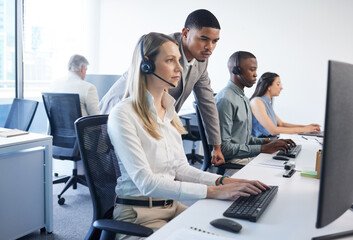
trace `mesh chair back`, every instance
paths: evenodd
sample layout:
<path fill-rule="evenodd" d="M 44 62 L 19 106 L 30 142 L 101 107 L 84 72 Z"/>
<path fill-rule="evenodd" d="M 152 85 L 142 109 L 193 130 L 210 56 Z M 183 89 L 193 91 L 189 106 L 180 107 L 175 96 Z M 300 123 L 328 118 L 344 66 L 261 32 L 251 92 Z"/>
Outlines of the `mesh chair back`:
<path fill-rule="evenodd" d="M 11 106 L 6 122 L 4 126 L 6 128 L 23 130 L 24 131 L 28 131 L 29 129 L 35 114 L 38 105 L 37 101 L 22 99 L 15 98 Z"/>
<path fill-rule="evenodd" d="M 201 168 L 201 170 L 206 171 L 211 166 L 212 156 L 212 146 L 208 144 L 207 138 L 205 132 L 205 130 L 201 116 L 199 108 L 195 103 L 194 106 L 196 112 L 199 129 L 201 139 L 203 148 L 204 150 L 204 159 L 203 164 Z M 218 166 L 216 173 L 219 174 L 223 175 L 226 169 L 241 169 L 244 165 L 230 163 L 226 163 Z"/>
<path fill-rule="evenodd" d="M 53 157 L 60 159 L 80 160 L 78 148 L 76 141 L 76 137 L 74 125 L 75 120 L 81 117 L 81 109 L 80 102 L 78 94 L 54 93 L 42 93 L 43 101 L 50 125 L 51 134 L 53 137 Z"/>
<path fill-rule="evenodd" d="M 93 206 L 93 217 L 92 224 L 96 219 L 111 218 L 115 199 L 115 189 L 120 172 L 117 159 L 114 150 L 107 133 L 107 123 L 108 115 L 96 115 L 79 118 L 75 123 L 77 137 L 82 159 L 87 182 L 91 195 Z M 91 227 L 85 239 L 97 239 L 100 233 L 99 229 Z"/>

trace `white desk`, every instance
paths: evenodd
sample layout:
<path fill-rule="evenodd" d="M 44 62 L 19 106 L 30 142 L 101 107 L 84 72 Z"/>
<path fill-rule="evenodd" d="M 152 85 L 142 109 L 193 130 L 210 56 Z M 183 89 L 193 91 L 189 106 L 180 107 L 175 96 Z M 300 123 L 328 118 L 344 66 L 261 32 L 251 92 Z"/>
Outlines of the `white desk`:
<path fill-rule="evenodd" d="M 321 229 L 315 228 L 319 186 L 319 180 L 317 179 L 300 176 L 300 172 L 296 172 L 291 178 L 282 178 L 284 170 L 274 167 L 260 165 L 260 161 L 271 157 L 273 155 L 265 154 L 261 154 L 249 164 L 234 175 L 237 178 L 256 179 L 260 180 L 269 185 L 278 185 L 279 189 L 278 193 L 265 211 L 256 223 L 239 219 L 234 219 L 244 227 L 240 233 L 236 234 L 217 229 L 210 225 L 209 222 L 214 219 L 223 217 L 223 212 L 231 205 L 231 201 L 210 200 L 208 199 L 198 201 L 181 214 L 151 236 L 147 239 L 165 239 L 178 229 L 188 229 L 192 226 L 193 227 L 211 232 L 224 237 L 228 237 L 234 239 L 281 239 L 292 240 L 310 239 L 315 236 L 319 236 L 353 229 L 353 211 L 349 210 L 341 217 L 329 225 Z M 316 156 L 316 152 L 320 146 L 313 138 L 308 140 L 296 138 L 296 142 L 303 145 L 302 150 L 296 160 L 298 167 L 307 170 L 314 170 Z"/>
<path fill-rule="evenodd" d="M 31 133 L 29 134 L 7 138 L 0 137 L 0 191 L 1 195 L 0 200 L 0 239 L 16 239 L 39 229 L 49 232 L 53 231 L 52 175 L 52 137 L 50 136 Z"/>

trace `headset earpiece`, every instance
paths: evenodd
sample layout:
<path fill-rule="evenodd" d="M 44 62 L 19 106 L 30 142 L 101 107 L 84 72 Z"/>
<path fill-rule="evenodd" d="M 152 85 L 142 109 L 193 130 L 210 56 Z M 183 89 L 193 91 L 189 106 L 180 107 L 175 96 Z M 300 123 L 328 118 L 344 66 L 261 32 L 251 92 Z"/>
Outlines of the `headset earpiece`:
<path fill-rule="evenodd" d="M 155 69 L 155 65 L 154 62 L 146 58 L 143 51 L 143 46 L 144 38 L 146 37 L 143 37 L 141 41 L 140 49 L 142 60 L 142 62 L 140 68 L 141 72 L 147 74 L 152 74 L 164 82 L 168 84 L 173 87 L 177 87 L 175 85 L 169 82 L 161 77 L 155 73 L 154 74 Z"/>
<path fill-rule="evenodd" d="M 240 66 L 239 65 L 239 52 L 236 52 L 235 57 L 236 64 L 235 65 L 232 69 L 232 73 L 239 76 L 241 80 L 243 85 L 249 87 L 251 87 L 251 85 L 244 79 L 242 75 Z"/>
<path fill-rule="evenodd" d="M 141 54 L 142 60 L 141 67 L 140 67 L 142 72 L 146 74 L 150 74 L 154 72 L 155 68 L 155 67 L 154 63 L 150 60 L 146 59 L 143 52 L 143 48 L 144 36 L 143 39 L 141 41 Z"/>
<path fill-rule="evenodd" d="M 238 60 L 239 56 L 239 52 L 236 52 L 235 57 L 236 64 L 235 65 L 232 69 L 232 73 L 236 75 L 241 75 L 241 70 L 239 66 L 239 58 Z"/>
<path fill-rule="evenodd" d="M 239 66 L 234 66 L 232 69 L 232 73 L 236 75 L 240 75 L 241 74 L 241 70 Z"/>

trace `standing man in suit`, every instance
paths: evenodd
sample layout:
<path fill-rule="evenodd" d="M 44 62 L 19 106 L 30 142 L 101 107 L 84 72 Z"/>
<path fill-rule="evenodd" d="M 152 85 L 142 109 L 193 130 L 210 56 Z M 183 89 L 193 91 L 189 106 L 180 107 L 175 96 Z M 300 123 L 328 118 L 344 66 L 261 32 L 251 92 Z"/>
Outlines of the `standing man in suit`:
<path fill-rule="evenodd" d="M 92 84 L 84 81 L 86 74 L 88 63 L 87 59 L 83 56 L 75 54 L 71 57 L 68 64 L 68 72 L 67 76 L 57 80 L 53 83 L 51 88 L 51 92 L 64 93 L 77 93 L 79 94 L 82 116 L 95 115 L 100 114 L 98 93 L 96 87 Z"/>
<path fill-rule="evenodd" d="M 169 89 L 169 94 L 175 98 L 175 106 L 177 113 L 192 91 L 194 91 L 195 98 L 200 110 L 205 126 L 208 143 L 213 146 L 212 159 L 212 163 L 217 165 L 225 163 L 223 155 L 221 151 L 221 141 L 218 116 L 215 101 L 213 95 L 213 91 L 210 85 L 210 79 L 207 72 L 208 60 L 214 50 L 219 39 L 220 29 L 220 25 L 216 17 L 210 11 L 203 9 L 199 9 L 189 14 L 186 20 L 185 25 L 181 32 L 169 35 L 179 43 L 179 48 L 181 55 L 180 63 L 183 68 L 181 75 L 181 79 L 176 87 Z M 120 101 L 124 95 L 127 77 L 128 73 L 124 73 L 124 75 L 117 81 L 103 98 L 100 103 L 100 108 L 102 113 L 109 114 L 112 107 Z"/>

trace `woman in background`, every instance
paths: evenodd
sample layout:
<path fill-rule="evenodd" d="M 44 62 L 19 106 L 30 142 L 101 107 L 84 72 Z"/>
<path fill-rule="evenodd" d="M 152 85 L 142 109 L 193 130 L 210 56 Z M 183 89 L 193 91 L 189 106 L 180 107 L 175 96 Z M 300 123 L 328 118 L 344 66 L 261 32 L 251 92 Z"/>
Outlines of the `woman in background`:
<path fill-rule="evenodd" d="M 287 123 L 282 121 L 275 113 L 272 104 L 272 98 L 278 96 L 283 89 L 279 75 L 275 73 L 267 72 L 261 76 L 258 82 L 254 93 L 250 99 L 250 103 L 253 116 L 253 122 L 252 135 L 256 137 L 266 137 L 278 135 L 282 133 L 291 134 L 300 133 L 319 132 L 321 127 L 318 124 L 302 125 Z"/>
<path fill-rule="evenodd" d="M 160 33 L 149 33 L 141 38 L 135 49 L 131 66 L 129 70 L 128 87 L 125 96 L 129 96 L 114 107 L 109 116 L 108 123 L 108 132 L 112 143 L 116 151 L 121 174 L 117 181 L 116 194 L 116 204 L 113 215 L 115 219 L 136 223 L 156 230 L 187 208 L 178 200 L 196 200 L 206 198 L 234 200 L 240 196 L 248 196 L 252 194 L 257 194 L 269 188 L 268 186 L 258 181 L 230 178 L 203 171 L 189 165 L 184 152 L 181 136 L 185 131 L 174 107 L 175 99 L 168 94 L 168 89 L 177 85 L 181 76 L 182 68 L 179 62 L 181 57 L 177 42 L 168 36 Z"/>

